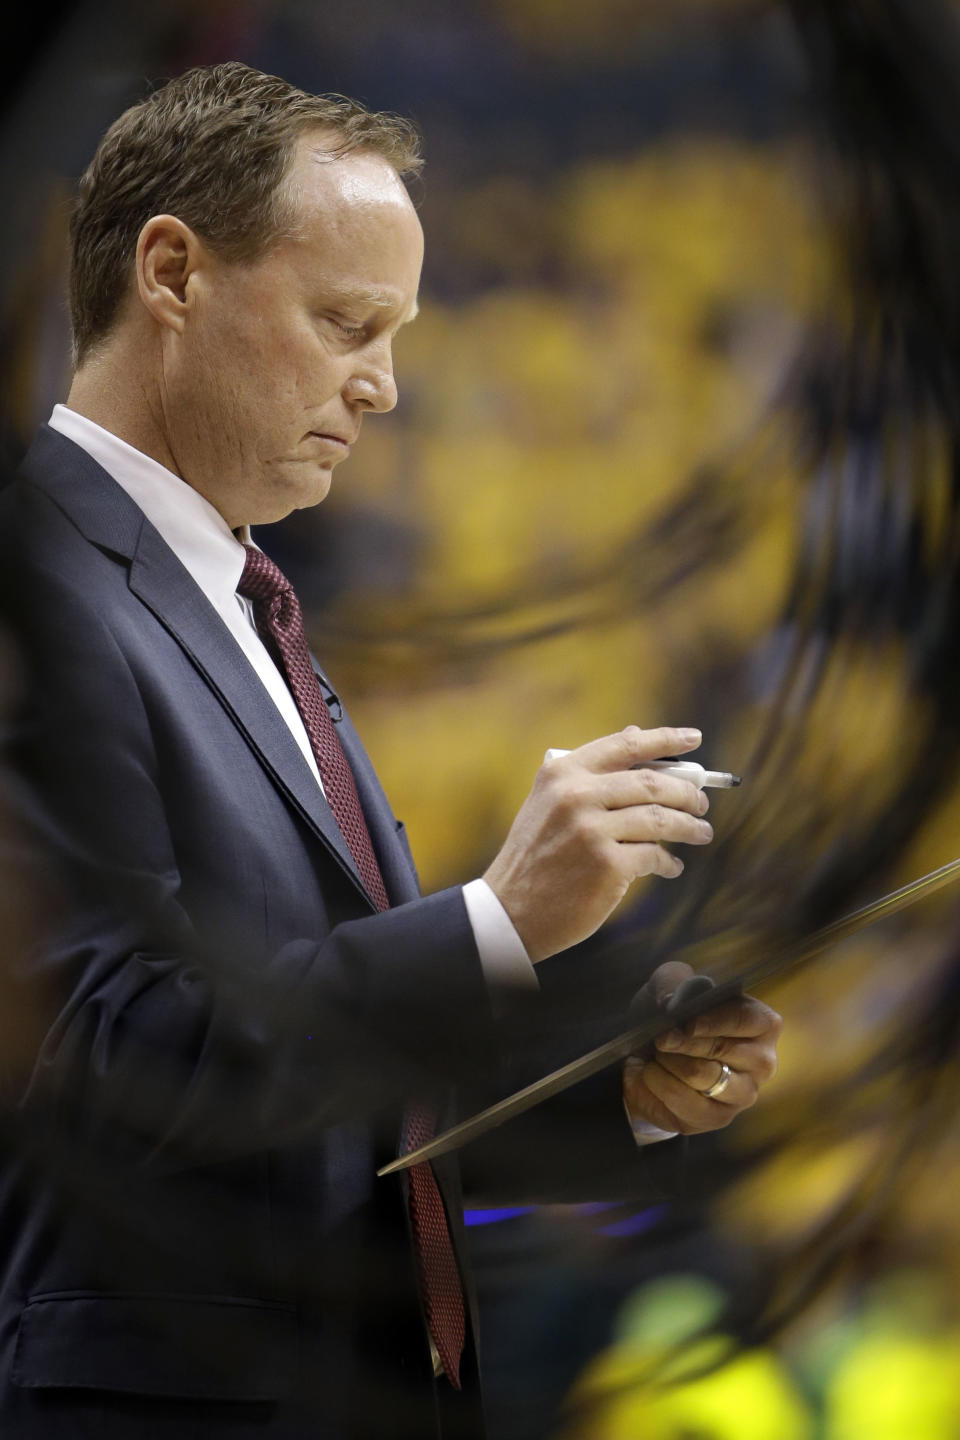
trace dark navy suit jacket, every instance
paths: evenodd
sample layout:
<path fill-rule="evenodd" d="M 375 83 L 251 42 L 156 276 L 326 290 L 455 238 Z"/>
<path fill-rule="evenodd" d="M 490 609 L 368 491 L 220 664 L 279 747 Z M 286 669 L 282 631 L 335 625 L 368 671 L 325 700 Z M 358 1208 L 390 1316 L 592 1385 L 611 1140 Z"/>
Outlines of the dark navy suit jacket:
<path fill-rule="evenodd" d="M 421 899 L 407 844 L 347 716 L 339 726 L 394 909 L 377 915 L 303 756 L 239 647 L 185 569 L 125 492 L 80 447 L 44 427 L 0 510 L 0 573 L 6 617 L 22 642 L 26 678 L 4 738 L 25 890 L 40 895 L 37 944 L 14 960 L 12 978 L 39 1023 L 31 1063 L 7 1078 L 5 1159 L 0 1180 L 0 1434 L 6 1439 L 95 1436 L 111 1440 L 260 1435 L 275 1440 L 482 1434 L 474 1351 L 468 1346 L 463 1394 L 432 1380 L 417 1294 L 402 1181 L 375 1179 L 375 1166 L 396 1153 L 404 1098 L 495 1066 L 498 1034 L 459 887 Z M 456 1244 L 462 1246 L 454 1172 L 440 1166 Z"/>

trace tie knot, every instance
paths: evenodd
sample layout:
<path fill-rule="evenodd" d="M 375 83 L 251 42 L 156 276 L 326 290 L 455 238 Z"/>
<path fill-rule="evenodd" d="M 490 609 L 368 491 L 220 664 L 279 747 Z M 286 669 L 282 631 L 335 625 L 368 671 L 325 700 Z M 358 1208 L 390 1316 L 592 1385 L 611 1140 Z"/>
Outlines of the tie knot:
<path fill-rule="evenodd" d="M 274 561 L 261 550 L 249 545 L 244 547 L 247 552 L 244 567 L 237 589 L 239 594 L 256 602 L 281 601 L 286 594 L 292 592 L 291 585 Z"/>

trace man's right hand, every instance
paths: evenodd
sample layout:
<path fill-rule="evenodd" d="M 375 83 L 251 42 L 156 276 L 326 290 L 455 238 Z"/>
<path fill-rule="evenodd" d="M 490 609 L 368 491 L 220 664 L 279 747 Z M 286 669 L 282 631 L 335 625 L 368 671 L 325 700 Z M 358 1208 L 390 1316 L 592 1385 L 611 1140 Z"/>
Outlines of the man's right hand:
<path fill-rule="evenodd" d="M 702 740 L 699 730 L 664 727 L 647 731 L 631 725 L 621 732 L 594 741 L 543 764 L 502 848 L 484 877 L 504 907 L 534 964 L 588 937 L 603 923 L 638 877 L 654 874 L 673 879 L 683 871 L 683 863 L 665 848 L 665 842 L 706 844 L 713 838 L 712 826 L 702 818 L 709 806 L 707 796 L 694 785 L 661 772 L 631 768 L 661 757 L 683 754 L 697 748 Z"/>

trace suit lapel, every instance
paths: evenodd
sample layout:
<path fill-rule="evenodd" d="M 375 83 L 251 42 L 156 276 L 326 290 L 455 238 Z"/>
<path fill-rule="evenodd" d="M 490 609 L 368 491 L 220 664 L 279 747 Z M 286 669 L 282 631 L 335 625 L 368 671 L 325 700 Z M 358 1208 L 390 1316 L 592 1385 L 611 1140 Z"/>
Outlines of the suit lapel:
<path fill-rule="evenodd" d="M 179 642 L 248 740 L 275 782 L 336 857 L 342 867 L 369 900 L 349 850 L 307 763 L 272 700 L 222 620 L 149 522 L 145 521 L 137 550 L 130 567 L 129 587 Z"/>
<path fill-rule="evenodd" d="M 176 639 L 249 742 L 260 762 L 372 907 L 346 843 L 302 753 L 249 662 L 212 605 L 139 508 L 111 477 L 77 445 L 45 428 L 23 467 L 28 478 L 52 497 L 91 542 L 129 560 L 129 589 Z"/>

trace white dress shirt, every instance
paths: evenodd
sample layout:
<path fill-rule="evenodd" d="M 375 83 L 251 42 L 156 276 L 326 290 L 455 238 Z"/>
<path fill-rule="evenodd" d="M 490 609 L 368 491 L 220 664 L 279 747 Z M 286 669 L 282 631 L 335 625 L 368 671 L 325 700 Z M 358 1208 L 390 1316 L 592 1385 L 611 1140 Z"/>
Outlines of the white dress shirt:
<path fill-rule="evenodd" d="M 257 632 L 251 604 L 236 593 L 245 562 L 244 543 L 252 543 L 247 529 L 235 535 L 219 512 L 202 495 L 174 473 L 92 421 L 58 403 L 48 424 L 82 448 L 114 479 L 142 511 L 186 569 L 231 632 L 291 732 L 322 791 L 322 782 L 303 721 L 289 688 Z M 464 900 L 487 983 L 495 987 L 512 986 L 537 987 L 533 966 L 506 911 L 484 879 L 476 879 L 463 887 Z"/>

